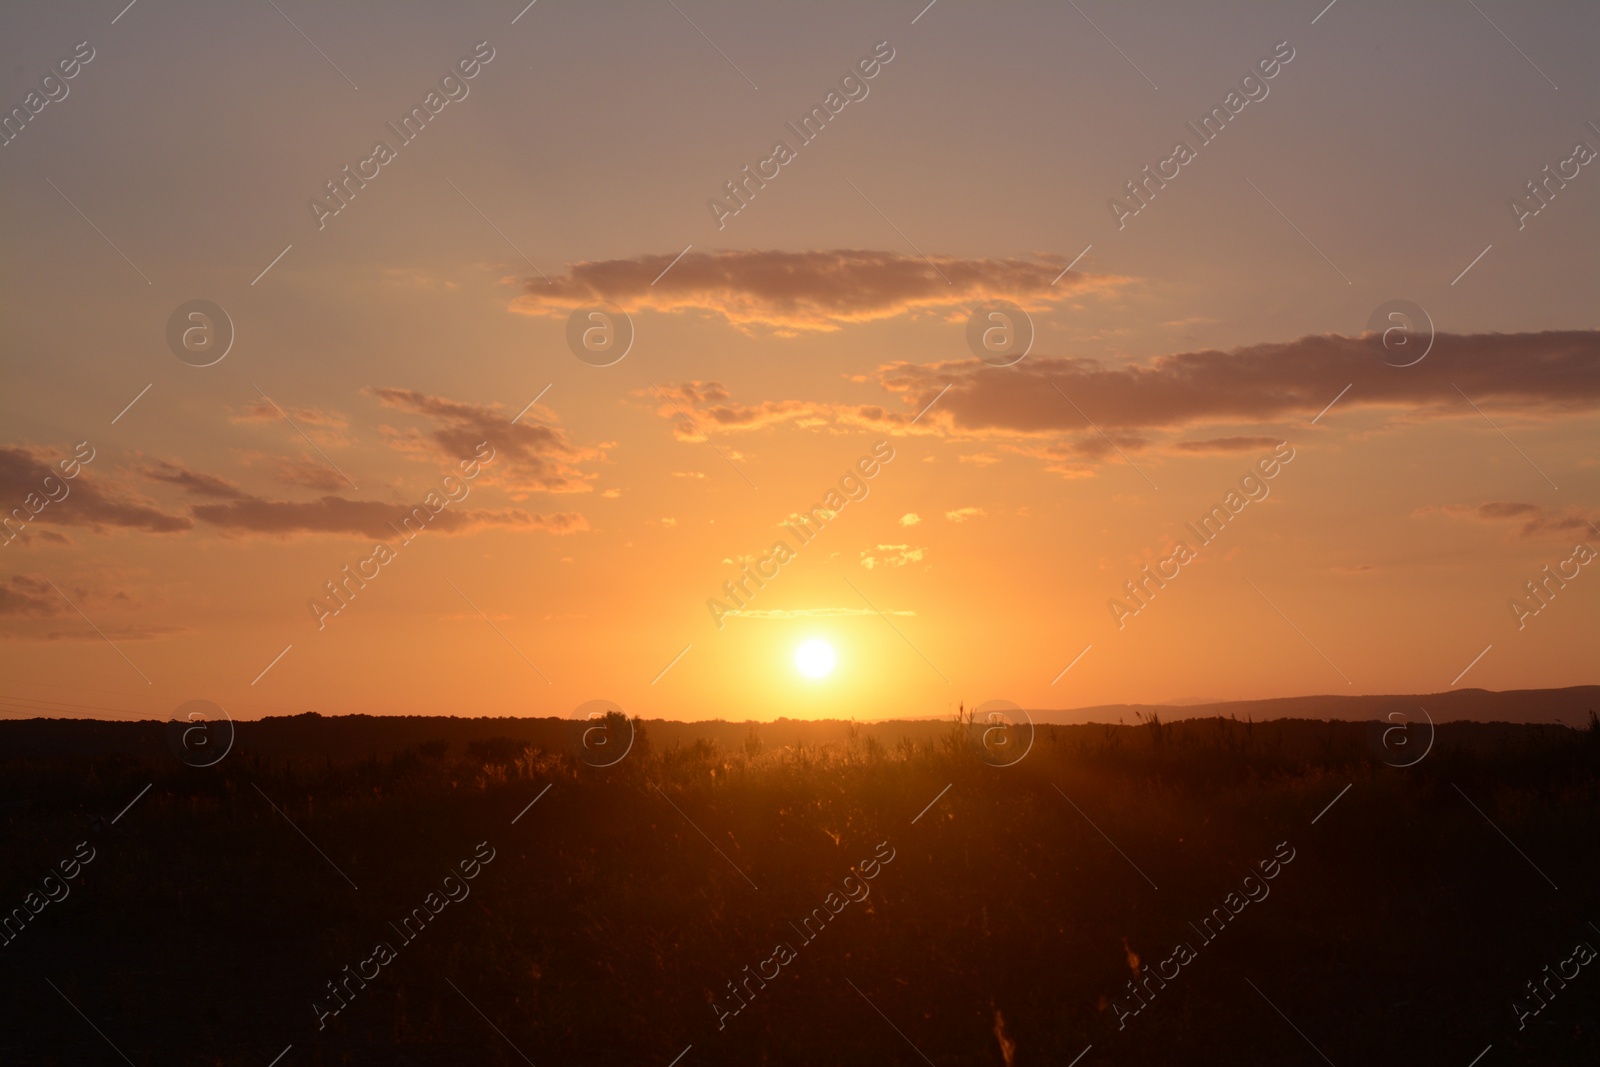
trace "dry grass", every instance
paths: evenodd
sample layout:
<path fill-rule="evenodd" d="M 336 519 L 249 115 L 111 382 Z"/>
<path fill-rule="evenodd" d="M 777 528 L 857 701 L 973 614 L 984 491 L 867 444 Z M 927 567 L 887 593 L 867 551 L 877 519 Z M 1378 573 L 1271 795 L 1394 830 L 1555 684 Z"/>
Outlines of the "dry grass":
<path fill-rule="evenodd" d="M 947 724 L 647 724 L 624 762 L 602 771 L 573 760 L 558 722 L 502 723 L 497 734 L 436 719 L 404 727 L 310 719 L 241 730 L 239 751 L 211 770 L 184 768 L 129 729 L 91 758 L 54 753 L 20 723 L 0 729 L 1 800 L 29 803 L 5 816 L 0 890 L 8 902 L 149 781 L 156 786 L 123 821 L 93 839 L 101 853 L 67 901 L 49 907 L 5 953 L 0 998 L 27 1023 L 0 1036 L 7 1063 L 98 1063 L 111 1053 L 42 980 L 52 979 L 137 1063 L 263 1065 L 291 1042 L 293 1064 L 523 1062 L 445 980 L 448 976 L 534 1063 L 667 1063 L 689 1044 L 689 1063 L 923 1063 L 906 1038 L 939 1064 L 1066 1063 L 1092 1043 L 1081 1064 L 1322 1062 L 1245 983 L 1250 978 L 1337 1063 L 1466 1062 L 1492 1041 L 1497 1062 L 1595 1062 L 1595 990 L 1557 1002 L 1520 1034 L 1508 1006 L 1524 981 L 1568 951 L 1596 910 L 1600 750 L 1596 735 L 1551 728 L 1447 725 L 1426 762 L 1402 772 L 1376 762 L 1364 724 L 1204 721 L 1042 729 L 1028 758 L 1003 770 L 976 760 L 963 729 Z M 1299 852 L 1264 902 L 1253 905 L 1123 1032 L 1110 1011 L 1137 961 L 1154 962 L 1281 840 Z M 367 956 L 393 920 L 483 839 L 500 858 L 324 1032 L 308 1007 L 342 966 Z M 885 839 L 899 854 L 854 904 L 722 1032 L 708 1003 L 745 964 L 765 956 L 843 875 Z M 1563 888 L 1554 892 L 1458 794 L 1457 786 Z M 355 891 L 256 793 L 258 787 L 361 888 Z M 1354 787 L 1315 827 L 1310 820 L 1350 783 Z M 510 821 L 548 784 L 551 790 L 513 826 Z"/>

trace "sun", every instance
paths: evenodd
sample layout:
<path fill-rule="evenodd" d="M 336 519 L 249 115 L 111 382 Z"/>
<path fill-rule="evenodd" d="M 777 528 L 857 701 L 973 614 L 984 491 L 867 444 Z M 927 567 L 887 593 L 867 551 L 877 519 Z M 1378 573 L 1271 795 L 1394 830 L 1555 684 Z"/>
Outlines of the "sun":
<path fill-rule="evenodd" d="M 822 678 L 832 673 L 836 663 L 836 655 L 832 646 L 826 641 L 819 638 L 812 638 L 799 645 L 795 653 L 795 666 L 803 674 L 812 678 Z"/>

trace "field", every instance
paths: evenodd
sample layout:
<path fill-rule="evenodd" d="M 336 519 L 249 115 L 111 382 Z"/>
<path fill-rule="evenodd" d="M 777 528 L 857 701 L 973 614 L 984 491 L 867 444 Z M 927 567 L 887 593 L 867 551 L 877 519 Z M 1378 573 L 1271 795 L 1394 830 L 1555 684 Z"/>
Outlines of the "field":
<path fill-rule="evenodd" d="M 1600 730 L 1530 725 L 1444 723 L 1423 759 L 1395 767 L 1376 724 L 1213 719 L 1039 728 L 1024 758 L 984 759 L 968 723 L 632 723 L 632 749 L 611 767 L 590 766 L 558 720 L 296 718 L 240 724 L 232 752 L 212 767 L 185 766 L 167 749 L 163 724 L 44 721 L 0 723 L 0 893 L 11 920 L 0 956 L 0 1062 L 26 1064 L 302 1065 L 311 1064 L 1140 1064 L 1472 1064 L 1577 1063 L 1600 1061 L 1600 969 L 1578 944 L 1600 945 Z"/>

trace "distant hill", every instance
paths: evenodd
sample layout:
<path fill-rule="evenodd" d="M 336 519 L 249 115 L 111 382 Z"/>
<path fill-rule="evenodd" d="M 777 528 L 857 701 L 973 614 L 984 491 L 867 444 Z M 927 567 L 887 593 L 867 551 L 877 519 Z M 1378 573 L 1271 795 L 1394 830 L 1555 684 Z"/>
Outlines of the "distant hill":
<path fill-rule="evenodd" d="M 1285 718 L 1358 721 L 1384 719 L 1390 711 L 1423 708 L 1435 722 L 1466 721 L 1520 723 L 1557 723 L 1576 728 L 1587 725 L 1591 709 L 1600 715 L 1600 686 L 1591 685 L 1554 689 L 1519 690 L 1499 692 L 1470 688 L 1424 695 L 1352 696 L 1325 695 L 1180 705 L 1113 704 L 1063 710 L 1031 710 L 1035 723 L 1076 724 L 1095 722 L 1135 722 L 1139 716 L 1159 715 L 1163 722 L 1197 718 L 1228 717 L 1259 722 Z"/>
<path fill-rule="evenodd" d="M 1029 710 L 1036 725 L 1081 728 L 1089 724 L 1121 724 L 1131 729 L 1155 715 L 1165 722 L 1218 718 L 1257 723 L 1280 721 L 1293 731 L 1328 721 L 1360 722 L 1383 721 L 1393 711 L 1405 712 L 1407 722 L 1419 722 L 1419 706 L 1437 723 L 1502 723 L 1516 726 L 1551 725 L 1580 730 L 1588 726 L 1590 709 L 1600 712 L 1600 685 L 1559 689 L 1494 692 L 1472 689 L 1417 696 L 1314 696 L 1176 706 L 1128 704 L 1061 710 Z M 254 758 L 339 761 L 385 759 L 405 751 L 424 752 L 431 746 L 456 754 L 492 756 L 528 744 L 554 751 L 571 747 L 575 723 L 554 717 L 334 716 L 309 713 L 238 722 L 234 751 Z M 888 750 L 902 743 L 937 743 L 951 730 L 951 717 L 864 721 L 779 719 L 773 722 L 718 720 L 691 722 L 643 720 L 649 741 L 659 747 L 690 746 L 703 740 L 733 751 L 749 745 L 814 747 L 870 738 Z M 166 722 L 36 718 L 0 720 L 0 756 L 22 759 L 94 758 L 111 755 L 170 758 Z M 1460 726 L 1452 734 L 1481 739 L 1501 736 L 1506 732 Z"/>

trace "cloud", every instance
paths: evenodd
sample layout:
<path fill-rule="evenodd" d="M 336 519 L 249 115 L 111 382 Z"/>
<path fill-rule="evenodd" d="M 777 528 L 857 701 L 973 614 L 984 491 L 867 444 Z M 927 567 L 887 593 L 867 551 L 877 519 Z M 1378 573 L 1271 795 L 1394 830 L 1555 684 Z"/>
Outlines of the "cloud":
<path fill-rule="evenodd" d="M 945 518 L 954 523 L 961 523 L 971 519 L 986 516 L 986 511 L 980 507 L 965 507 L 945 512 Z"/>
<path fill-rule="evenodd" d="M 224 499 L 240 499 L 247 495 L 236 486 L 221 477 L 194 471 L 180 465 L 165 461 L 160 461 L 142 467 L 142 473 L 149 479 L 179 486 L 193 495 Z"/>
<path fill-rule="evenodd" d="M 807 529 L 813 521 L 820 520 L 824 523 L 831 522 L 839 513 L 818 504 L 808 513 L 791 512 L 780 522 L 772 524 L 774 529 L 781 529 L 787 527 L 793 529 Z M 760 557 L 758 555 L 740 556 L 738 563 L 748 562 L 753 563 Z M 732 562 L 726 558 L 723 562 Z"/>
<path fill-rule="evenodd" d="M 564 318 L 575 308 L 608 300 L 631 311 L 644 309 L 672 313 L 699 311 L 720 315 L 741 330 L 759 326 L 786 332 L 835 330 L 848 323 L 871 322 L 921 310 L 964 315 L 973 303 L 1000 297 L 1034 309 L 1088 295 L 1107 295 L 1130 283 L 1130 278 L 1074 272 L 1055 282 L 1066 262 L 1061 257 L 995 258 L 928 257 L 883 251 L 838 249 L 809 251 L 733 250 L 688 253 L 674 263 L 672 253 L 578 263 L 550 280 L 527 281 L 524 294 L 511 303 L 511 310 L 523 314 Z"/>
<path fill-rule="evenodd" d="M 298 458 L 291 458 L 283 455 L 246 451 L 239 456 L 246 464 L 267 466 L 276 480 L 283 485 L 323 492 L 337 492 L 348 485 L 344 478 L 322 461 L 303 454 Z"/>
<path fill-rule="evenodd" d="M 1540 535 L 1568 536 L 1575 533 L 1586 537 L 1592 533 L 1600 533 L 1594 521 L 1579 506 L 1572 506 L 1560 511 L 1533 503 L 1493 501 L 1477 505 L 1444 505 L 1418 508 L 1413 515 L 1441 514 L 1487 522 L 1515 522 L 1519 524 L 1514 537 L 1518 540 Z"/>
<path fill-rule="evenodd" d="M 186 517 L 165 514 L 148 502 L 118 489 L 102 488 L 99 477 L 85 464 L 74 479 L 65 479 L 45 451 L 24 447 L 0 446 L 0 500 L 15 501 L 17 505 L 6 515 L 12 519 L 11 530 L 19 529 L 24 517 L 32 523 L 83 526 L 101 533 L 108 528 L 142 529 L 150 532 L 167 533 L 190 529 L 194 523 Z M 46 501 L 36 512 L 27 500 Z M 60 500 L 47 500 L 51 492 Z"/>
<path fill-rule="evenodd" d="M 44 580 L 18 574 L 12 577 L 9 583 L 0 584 L 0 616 L 53 617 L 68 610 L 68 606 Z"/>
<path fill-rule="evenodd" d="M 860 562 L 863 567 L 870 570 L 879 566 L 892 567 L 902 567 L 914 562 L 922 561 L 926 551 L 923 547 L 913 547 L 907 544 L 878 544 L 875 550 L 876 554 L 866 551 L 862 552 Z"/>
<path fill-rule="evenodd" d="M 259 534 L 284 537 L 300 534 L 355 534 L 380 540 L 390 540 L 419 528 L 446 534 L 464 534 L 495 527 L 540 530 L 561 535 L 589 529 L 586 518 L 577 512 L 540 515 L 514 509 L 463 509 L 449 506 L 434 514 L 423 504 L 414 508 L 377 501 L 352 500 L 330 494 L 312 502 L 277 501 L 248 497 L 225 504 L 195 505 L 192 509 L 195 518 L 233 534 Z M 402 520 L 416 515 L 408 528 Z"/>
<path fill-rule="evenodd" d="M 459 289 L 458 282 L 414 269 L 392 268 L 383 268 L 381 280 L 384 284 L 403 288 L 448 291 L 455 291 Z"/>
<path fill-rule="evenodd" d="M 120 623 L 105 617 L 104 611 L 140 610 L 140 606 L 126 592 L 107 585 L 106 581 L 70 583 L 64 592 L 73 599 L 71 604 L 45 578 L 19 574 L 0 584 L 0 640 L 60 641 L 113 639 L 118 640 L 143 640 L 186 632 L 186 627 L 158 625 L 144 622 Z M 94 624 L 88 624 L 74 606 L 93 612 Z"/>
<path fill-rule="evenodd" d="M 1176 442 L 1171 446 L 1174 451 L 1189 453 L 1221 453 L 1242 452 L 1274 447 L 1281 442 L 1282 438 L 1270 436 L 1235 436 L 1200 440 L 1193 440 Z"/>
<path fill-rule="evenodd" d="M 915 513 L 907 513 L 898 520 L 900 526 L 913 526 L 918 524 L 922 521 L 919 515 Z"/>
<path fill-rule="evenodd" d="M 348 443 L 344 430 L 350 425 L 347 417 L 336 411 L 315 407 L 299 407 L 280 403 L 264 398 L 232 411 L 228 419 L 236 424 L 284 422 L 286 414 L 293 425 L 321 444 L 330 445 L 342 445 Z"/>
<path fill-rule="evenodd" d="M 25 622 L 0 628 L 0 639 L 49 642 L 78 640 L 96 642 L 106 639 L 113 639 L 119 642 L 149 640 L 192 632 L 189 627 L 138 623 L 119 625 L 105 622 L 97 623 L 98 630 L 79 621 L 74 629 L 44 629 L 38 624 Z"/>
<path fill-rule="evenodd" d="M 1481 406 L 1531 414 L 1569 415 L 1592 410 L 1600 403 L 1600 330 L 1508 334 L 1438 335 L 1426 360 L 1401 369 L 1382 363 L 1372 338 L 1326 335 L 1238 348 L 1177 353 L 1126 367 L 1112 367 L 1083 358 L 1030 358 L 1000 373 L 974 360 L 928 364 L 896 363 L 880 369 L 879 383 L 903 402 L 899 411 L 870 405 L 855 408 L 842 420 L 888 432 L 981 436 L 1044 435 L 1089 428 L 1088 419 L 1103 430 L 1174 429 L 1205 423 L 1259 422 L 1314 415 L 1349 386 L 1339 408 L 1397 408 L 1432 417 L 1475 414 L 1466 397 Z M 948 391 L 913 430 L 908 424 L 948 386 Z"/>
<path fill-rule="evenodd" d="M 732 402 L 729 390 L 720 382 L 691 381 L 686 383 L 635 391 L 634 395 L 658 401 L 657 415 L 673 420 L 675 437 L 680 441 L 697 442 L 722 434 L 757 430 L 785 423 L 793 423 L 803 428 L 826 427 L 832 420 L 833 405 L 797 400 L 766 401 L 753 405 Z"/>
<path fill-rule="evenodd" d="M 1098 463 L 1142 450 L 1170 448 L 1176 454 L 1242 451 L 1276 444 L 1283 435 L 1221 436 L 1172 441 L 1183 430 L 1215 424 L 1305 422 L 1338 397 L 1340 414 L 1363 408 L 1401 414 L 1410 419 L 1477 418 L 1477 408 L 1537 418 L 1571 417 L 1600 407 L 1600 330 L 1513 334 L 1439 335 L 1426 360 L 1401 369 L 1381 362 L 1376 337 L 1314 336 L 1241 348 L 1178 353 L 1123 367 L 1072 357 L 1030 358 L 1001 371 L 973 359 L 923 364 L 896 362 L 878 368 L 876 383 L 897 402 L 858 405 L 783 399 L 740 404 L 720 381 L 691 381 L 655 392 L 660 416 L 671 419 L 680 441 L 777 426 L 858 430 L 902 436 L 929 435 L 964 441 L 998 441 L 1001 448 L 1042 459 L 1064 477 L 1089 477 Z"/>
<path fill-rule="evenodd" d="M 483 478 L 506 486 L 513 494 L 537 491 L 555 493 L 590 492 L 593 475 L 584 473 L 576 464 L 605 458 L 600 450 L 574 445 L 562 429 L 530 421 L 513 422 L 496 406 L 476 405 L 407 389 L 370 387 L 364 391 L 389 407 L 421 416 L 433 422 L 430 435 L 384 428 L 386 433 L 401 446 L 430 453 L 454 466 L 459 460 L 471 458 L 481 443 L 487 441 L 495 448 L 495 459 L 483 465 Z"/>
<path fill-rule="evenodd" d="M 1085 478 L 1093 476 L 1096 465 L 1104 461 L 1120 449 L 1123 455 L 1144 450 L 1150 442 L 1139 436 L 1121 433 L 1105 436 L 1092 433 L 1063 440 L 1050 442 L 1028 442 L 1004 445 L 1006 451 L 1031 458 L 1044 463 L 1046 471 L 1068 478 Z"/>

